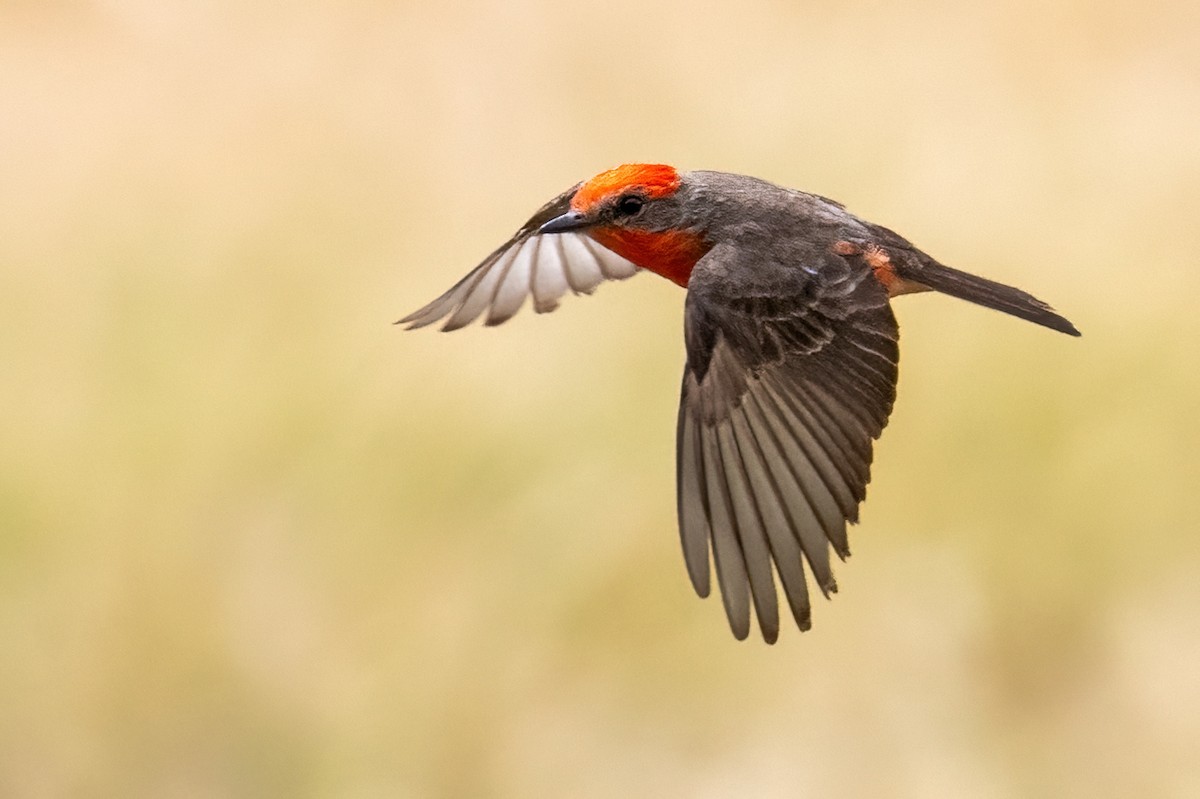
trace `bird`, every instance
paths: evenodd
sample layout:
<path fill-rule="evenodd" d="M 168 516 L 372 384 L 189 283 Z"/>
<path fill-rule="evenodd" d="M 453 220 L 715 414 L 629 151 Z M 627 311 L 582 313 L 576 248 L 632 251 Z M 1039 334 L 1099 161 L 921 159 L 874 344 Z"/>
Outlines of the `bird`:
<path fill-rule="evenodd" d="M 1021 290 L 943 265 L 891 230 L 858 217 L 834 200 L 748 176 L 716 171 L 680 171 L 666 164 L 630 163 L 607 170 L 569 188 L 540 208 L 514 235 L 441 296 L 396 323 L 414 330 L 445 319 L 442 330 L 457 330 L 483 315 L 488 327 L 507 322 L 530 296 L 535 313 L 552 312 L 566 293 L 589 294 L 603 281 L 626 279 L 644 269 L 686 288 L 683 316 L 686 353 L 676 431 L 676 510 L 685 566 L 695 592 L 703 598 L 711 593 L 710 553 L 730 629 L 739 641 L 749 636 L 752 611 L 766 644 L 778 640 L 781 614 L 774 575 L 799 630 L 811 628 L 811 606 L 805 568 L 826 600 L 837 590 L 829 550 L 844 561 L 850 554 L 846 525 L 857 523 L 869 480 L 874 446 L 894 409 L 898 370 L 898 326 L 890 300 L 903 294 L 937 291 L 1077 337 L 1080 331 L 1046 303 Z"/>

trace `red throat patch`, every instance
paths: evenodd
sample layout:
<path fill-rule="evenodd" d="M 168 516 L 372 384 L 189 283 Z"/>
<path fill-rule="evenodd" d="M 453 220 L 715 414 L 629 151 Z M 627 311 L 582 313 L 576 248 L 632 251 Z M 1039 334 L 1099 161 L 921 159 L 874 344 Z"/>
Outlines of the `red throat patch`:
<path fill-rule="evenodd" d="M 680 187 L 681 179 L 677 171 L 671 166 L 659 164 L 626 164 L 594 176 L 580 187 L 571 200 L 571 209 L 586 213 L 605 200 L 627 189 L 640 188 L 650 200 L 672 195 Z"/>
<path fill-rule="evenodd" d="M 660 275 L 686 288 L 693 268 L 698 260 L 711 248 L 698 233 L 687 231 L 672 230 L 664 231 L 650 231 L 609 226 L 591 228 L 586 233 L 602 245 L 642 268 Z"/>

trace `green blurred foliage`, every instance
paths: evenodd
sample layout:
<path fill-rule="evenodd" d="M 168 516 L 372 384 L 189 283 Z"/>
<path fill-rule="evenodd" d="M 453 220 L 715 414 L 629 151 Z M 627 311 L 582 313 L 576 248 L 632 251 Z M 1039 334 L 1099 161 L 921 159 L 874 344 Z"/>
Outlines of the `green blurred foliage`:
<path fill-rule="evenodd" d="M 1200 288 L 1200 7 L 1195 2 L 791 4 L 494 3 L 200 4 L 118 1 L 0 6 L 0 796 L 1186 796 L 1200 794 L 1200 589 L 1195 578 L 1200 487 L 1197 292 Z M 690 595 L 673 520 L 673 429 L 681 356 L 681 291 L 651 275 L 608 287 L 544 319 L 525 312 L 502 329 L 404 335 L 389 323 L 449 286 L 550 196 L 599 169 L 633 159 L 745 172 L 835 197 L 949 262 L 1047 297 L 1085 332 L 1078 341 L 940 296 L 904 297 L 901 392 L 836 602 L 819 604 L 812 633 L 787 630 L 776 648 L 730 638 L 718 602 Z"/>

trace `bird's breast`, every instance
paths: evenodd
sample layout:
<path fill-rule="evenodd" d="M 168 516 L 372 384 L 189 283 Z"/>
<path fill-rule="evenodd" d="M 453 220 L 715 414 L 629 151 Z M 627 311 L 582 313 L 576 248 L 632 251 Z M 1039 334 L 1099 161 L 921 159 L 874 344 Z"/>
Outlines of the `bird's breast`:
<path fill-rule="evenodd" d="M 640 267 L 669 279 L 681 286 L 686 287 L 695 264 L 712 248 L 699 233 L 683 230 L 653 231 L 614 227 L 597 227 L 588 231 L 590 236 L 602 245 Z"/>

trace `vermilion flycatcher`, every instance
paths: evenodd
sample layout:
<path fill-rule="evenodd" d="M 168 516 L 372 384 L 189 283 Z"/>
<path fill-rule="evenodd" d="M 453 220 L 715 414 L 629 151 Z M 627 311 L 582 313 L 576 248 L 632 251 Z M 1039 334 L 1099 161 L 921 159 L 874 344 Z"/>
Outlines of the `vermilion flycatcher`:
<path fill-rule="evenodd" d="M 460 329 L 486 311 L 487 326 L 507 321 L 530 295 L 536 312 L 552 311 L 566 292 L 589 293 L 605 279 L 625 279 L 646 268 L 686 288 L 684 336 L 687 352 L 677 430 L 677 503 L 683 552 L 692 584 L 702 598 L 710 593 L 709 545 L 733 635 L 743 640 L 749 632 L 751 600 L 767 643 L 778 638 L 779 618 L 772 561 L 799 628 L 809 629 L 811 612 L 802 558 L 825 596 L 836 591 L 828 545 L 843 559 L 849 555 L 846 522 L 855 523 L 869 477 L 873 443 L 886 425 L 896 395 L 898 327 L 888 298 L 907 293 L 936 290 L 1078 337 L 1076 328 L 1044 302 L 1020 290 L 944 266 L 890 230 L 859 218 L 834 201 L 746 176 L 708 171 L 680 172 L 667 165 L 628 164 L 571 187 L 540 209 L 512 238 L 438 299 L 400 321 L 412 329 L 449 317 L 442 330 Z"/>

